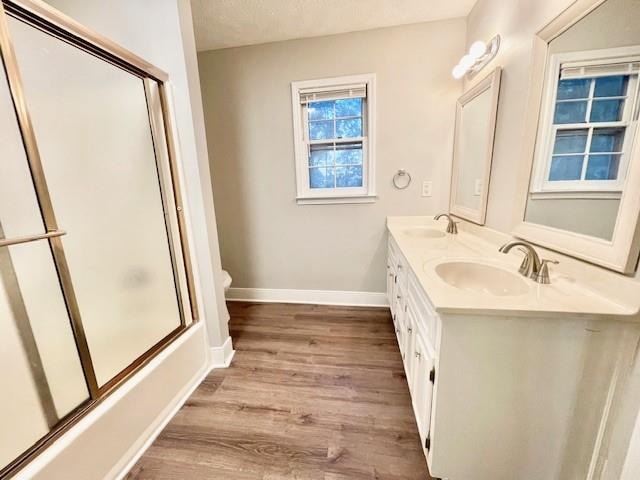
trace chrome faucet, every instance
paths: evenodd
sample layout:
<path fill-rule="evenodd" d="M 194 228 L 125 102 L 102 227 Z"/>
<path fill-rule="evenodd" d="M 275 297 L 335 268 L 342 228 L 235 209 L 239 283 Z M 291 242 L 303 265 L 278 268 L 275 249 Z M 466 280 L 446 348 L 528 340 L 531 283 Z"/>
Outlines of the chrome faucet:
<path fill-rule="evenodd" d="M 453 221 L 450 215 L 445 213 L 435 215 L 434 220 L 438 220 L 442 217 L 446 217 L 448 220 L 448 224 L 446 229 L 446 233 L 457 234 L 458 232 L 457 228 L 457 224 L 458 222 Z"/>
<path fill-rule="evenodd" d="M 548 267 L 548 263 L 558 264 L 559 262 L 554 260 L 544 259 L 541 260 L 533 246 L 526 242 L 522 241 L 515 241 L 502 245 L 499 249 L 500 252 L 506 254 L 515 246 L 519 246 L 521 251 L 526 254 L 519 268 L 519 272 L 524 276 L 532 279 L 538 283 L 545 284 L 550 284 L 550 279 Z"/>

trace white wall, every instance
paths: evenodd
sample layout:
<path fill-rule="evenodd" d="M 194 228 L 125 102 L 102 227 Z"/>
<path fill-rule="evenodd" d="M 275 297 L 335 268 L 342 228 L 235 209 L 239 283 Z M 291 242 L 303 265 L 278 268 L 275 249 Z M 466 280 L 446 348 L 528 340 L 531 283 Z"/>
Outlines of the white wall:
<path fill-rule="evenodd" d="M 211 223 L 215 224 L 208 171 L 202 176 L 199 155 L 204 155 L 204 166 L 208 166 L 206 156 L 199 147 L 198 134 L 202 135 L 202 125 L 195 127 L 191 103 L 197 107 L 199 97 L 191 98 L 189 89 L 197 88 L 197 76 L 191 17 L 188 0 L 115 0 L 108 2 L 80 0 L 49 0 L 50 4 L 97 32 L 106 36 L 168 72 L 174 88 L 176 125 L 180 138 L 179 152 L 183 173 L 191 232 L 192 258 L 196 271 L 202 321 L 169 347 L 30 464 L 17 478 L 52 480 L 96 480 L 118 476 L 149 439 L 209 369 L 209 347 L 230 346 L 224 308 L 219 306 L 221 291 L 216 270 L 219 265 L 215 228 L 211 233 Z"/>
<path fill-rule="evenodd" d="M 198 175 L 203 206 L 204 224 L 199 228 L 206 228 L 206 235 L 200 234 L 202 244 L 198 247 L 205 252 L 204 258 L 205 266 L 200 268 L 201 281 L 205 292 L 212 292 L 214 295 L 206 295 L 203 301 L 207 303 L 207 322 L 210 345 L 220 347 L 228 336 L 228 330 L 227 323 L 229 316 L 224 299 L 224 292 L 217 226 L 211 180 L 211 176 L 205 129 L 201 89 L 198 69 L 194 31 L 190 0 L 178 0 L 179 12 L 185 58 L 188 91 L 189 93 L 198 168 Z M 212 312 L 217 309 L 217 316 Z M 201 278 L 206 275 L 206 279 Z"/>
<path fill-rule="evenodd" d="M 255 288 L 336 290 L 382 292 L 385 288 L 385 216 L 432 214 L 447 210 L 455 103 L 462 85 L 451 78 L 450 71 L 463 53 L 465 30 L 464 19 L 451 20 L 199 53 L 200 70 L 223 265 L 230 272 L 236 287 Z M 361 73 L 377 73 L 377 191 L 380 199 L 374 204 L 354 205 L 296 205 L 295 177 L 290 83 L 294 81 Z M 414 181 L 405 191 L 395 190 L 391 184 L 392 175 L 400 168 L 407 168 Z M 433 197 L 424 199 L 420 196 L 422 180 L 433 180 Z"/>

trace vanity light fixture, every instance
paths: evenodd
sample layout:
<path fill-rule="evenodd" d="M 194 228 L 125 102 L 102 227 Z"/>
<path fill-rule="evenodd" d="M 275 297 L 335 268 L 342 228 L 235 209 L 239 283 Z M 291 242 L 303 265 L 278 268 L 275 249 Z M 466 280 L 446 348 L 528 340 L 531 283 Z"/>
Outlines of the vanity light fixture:
<path fill-rule="evenodd" d="M 500 44 L 500 36 L 496 35 L 490 40 L 488 44 L 482 41 L 476 41 L 471 45 L 468 53 L 462 57 L 458 64 L 452 69 L 452 74 L 455 79 L 461 79 L 466 75 L 473 76 L 478 72 L 496 56 L 498 52 Z"/>

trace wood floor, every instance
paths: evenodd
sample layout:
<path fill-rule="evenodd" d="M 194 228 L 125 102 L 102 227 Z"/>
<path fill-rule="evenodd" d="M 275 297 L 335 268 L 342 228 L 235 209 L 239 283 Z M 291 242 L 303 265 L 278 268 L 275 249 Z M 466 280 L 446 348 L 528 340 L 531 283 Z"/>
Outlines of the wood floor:
<path fill-rule="evenodd" d="M 278 480 L 282 479 L 329 480 L 389 479 L 394 480 L 430 479 L 421 449 L 407 385 L 389 314 L 385 309 L 279 304 L 254 304 L 233 302 L 228 305 L 231 315 L 230 328 L 236 354 L 231 367 L 210 374 L 131 471 L 126 479 L 200 480 Z"/>

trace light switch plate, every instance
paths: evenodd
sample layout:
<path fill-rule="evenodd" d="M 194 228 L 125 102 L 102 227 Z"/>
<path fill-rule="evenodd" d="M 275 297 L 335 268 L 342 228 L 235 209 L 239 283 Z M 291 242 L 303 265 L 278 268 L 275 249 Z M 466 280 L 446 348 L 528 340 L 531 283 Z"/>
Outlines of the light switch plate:
<path fill-rule="evenodd" d="M 483 184 L 482 179 L 476 179 L 475 182 L 474 191 L 474 195 L 476 196 L 480 196 L 482 192 L 482 188 Z"/>
<path fill-rule="evenodd" d="M 422 186 L 422 197 L 431 197 L 432 195 L 432 181 L 423 181 Z"/>

